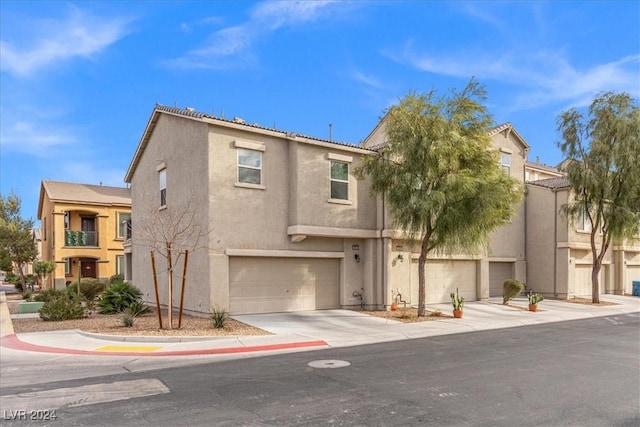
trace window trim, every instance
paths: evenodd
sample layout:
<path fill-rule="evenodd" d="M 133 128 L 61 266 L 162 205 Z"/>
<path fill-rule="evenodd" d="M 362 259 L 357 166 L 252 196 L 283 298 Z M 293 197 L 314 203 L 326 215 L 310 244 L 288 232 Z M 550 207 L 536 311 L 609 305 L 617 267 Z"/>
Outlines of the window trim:
<path fill-rule="evenodd" d="M 124 227 L 123 220 L 121 219 L 121 215 L 128 215 L 130 221 L 131 217 L 131 213 L 129 212 L 118 212 L 120 211 L 116 212 L 116 239 L 120 240 L 124 240 L 126 237 L 126 228 L 123 228 L 123 235 L 120 234 L 121 229 L 120 229 L 123 225 Z"/>
<path fill-rule="evenodd" d="M 264 182 L 263 163 L 264 157 L 263 159 L 264 146 L 259 146 L 256 144 L 252 144 L 251 148 L 246 148 L 249 143 L 243 144 L 239 144 L 236 140 L 236 181 L 235 186 L 240 187 L 258 189 L 265 189 Z M 240 162 L 240 156 L 242 151 L 247 152 L 254 152 L 260 154 L 260 166 L 258 167 L 242 164 Z M 258 170 L 260 173 L 260 182 L 256 183 L 244 182 L 240 180 L 240 172 L 241 168 L 253 170 Z"/>
<path fill-rule="evenodd" d="M 158 169 L 158 182 L 159 188 L 160 204 L 159 208 L 166 208 L 167 204 L 167 179 L 166 166 Z"/>
<path fill-rule="evenodd" d="M 65 263 L 65 270 L 64 272 L 65 276 L 69 276 L 72 274 L 71 271 L 71 259 L 69 258 L 63 258 L 63 259 Z"/>
<path fill-rule="evenodd" d="M 501 170 L 509 175 L 511 174 L 512 160 L 512 153 L 506 150 L 500 150 L 500 164 Z M 504 156 L 508 156 L 508 163 L 504 163 Z"/>
<path fill-rule="evenodd" d="M 115 261 L 116 263 L 115 268 L 116 274 L 120 274 L 125 275 L 125 255 L 116 255 Z"/>
<path fill-rule="evenodd" d="M 350 195 L 350 184 L 349 180 L 350 172 L 350 163 L 345 161 L 339 160 L 330 159 L 330 196 L 329 201 L 330 203 L 347 204 L 351 204 Z M 331 191 L 331 185 L 333 182 L 346 184 L 347 189 L 346 194 L 347 199 L 338 198 L 333 195 Z M 347 176 L 346 180 L 343 179 L 333 178 L 332 173 L 334 164 L 342 164 L 346 165 L 347 169 Z"/>
<path fill-rule="evenodd" d="M 578 213 L 576 227 L 576 231 L 584 233 L 591 233 L 592 229 L 592 227 L 587 215 L 582 207 Z"/>

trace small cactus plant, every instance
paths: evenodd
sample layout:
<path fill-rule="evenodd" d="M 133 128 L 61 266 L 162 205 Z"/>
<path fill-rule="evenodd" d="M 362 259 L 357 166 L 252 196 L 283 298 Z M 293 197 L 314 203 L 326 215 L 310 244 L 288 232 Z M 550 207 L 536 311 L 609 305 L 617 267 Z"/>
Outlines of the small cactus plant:
<path fill-rule="evenodd" d="M 453 291 L 450 295 L 452 302 L 454 311 L 455 310 L 459 310 L 460 312 L 463 308 L 464 304 L 464 298 L 459 296 L 458 292 L 458 288 L 456 288 L 456 292 L 454 294 Z"/>
<path fill-rule="evenodd" d="M 532 293 L 528 295 L 529 304 L 533 304 L 534 305 L 544 300 L 544 297 L 541 295 L 537 293 Z"/>

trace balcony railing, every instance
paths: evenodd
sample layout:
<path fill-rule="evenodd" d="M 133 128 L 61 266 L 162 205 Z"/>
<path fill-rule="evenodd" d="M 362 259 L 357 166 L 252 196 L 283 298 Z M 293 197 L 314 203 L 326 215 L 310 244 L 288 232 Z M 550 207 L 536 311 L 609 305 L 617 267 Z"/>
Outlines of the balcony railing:
<path fill-rule="evenodd" d="M 65 230 L 65 246 L 74 247 L 94 246 L 98 246 L 98 233 L 94 231 L 77 231 Z"/>

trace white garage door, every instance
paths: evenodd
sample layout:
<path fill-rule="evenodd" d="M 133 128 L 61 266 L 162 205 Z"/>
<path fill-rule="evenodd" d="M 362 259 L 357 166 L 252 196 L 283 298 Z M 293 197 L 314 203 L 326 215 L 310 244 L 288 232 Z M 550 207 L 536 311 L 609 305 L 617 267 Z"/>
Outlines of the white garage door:
<path fill-rule="evenodd" d="M 506 280 L 514 278 L 514 263 L 510 262 L 489 262 L 490 297 L 503 296 L 503 287 Z"/>
<path fill-rule="evenodd" d="M 476 261 L 466 261 L 428 260 L 426 267 L 426 304 L 451 302 L 450 293 L 455 292 L 458 287 L 459 294 L 467 301 L 472 301 L 476 300 Z M 411 273 L 412 301 L 416 306 L 418 303 L 418 261 L 413 259 Z"/>
<path fill-rule="evenodd" d="M 592 270 L 592 265 L 583 265 L 579 264 L 575 266 L 574 275 L 574 290 L 575 296 L 585 297 L 586 296 L 592 296 L 592 282 L 591 278 Z M 604 293 L 605 286 L 604 279 L 604 266 L 602 266 L 599 277 L 599 288 L 600 294 Z"/>
<path fill-rule="evenodd" d="M 637 265 L 628 265 L 627 268 L 626 278 L 626 282 L 624 285 L 624 293 L 631 295 L 632 293 L 632 281 L 640 281 L 640 265 L 636 266 Z"/>
<path fill-rule="evenodd" d="M 230 314 L 248 314 L 337 308 L 339 304 L 338 292 L 339 286 L 339 260 L 335 259 L 291 258 L 271 258 L 231 257 L 230 262 L 230 275 L 229 279 L 230 293 Z"/>

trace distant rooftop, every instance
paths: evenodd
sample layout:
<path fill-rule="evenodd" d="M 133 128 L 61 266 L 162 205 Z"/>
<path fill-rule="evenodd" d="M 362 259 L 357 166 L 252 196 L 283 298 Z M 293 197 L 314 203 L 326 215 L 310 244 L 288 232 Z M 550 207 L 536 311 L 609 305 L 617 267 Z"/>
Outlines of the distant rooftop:
<path fill-rule="evenodd" d="M 128 188 L 65 182 L 51 181 L 42 181 L 42 186 L 50 199 L 60 202 L 86 203 L 91 204 L 120 205 L 131 205 L 131 190 Z"/>
<path fill-rule="evenodd" d="M 569 179 L 565 176 L 560 177 L 555 177 L 551 178 L 528 182 L 528 184 L 553 189 L 569 188 Z"/>

